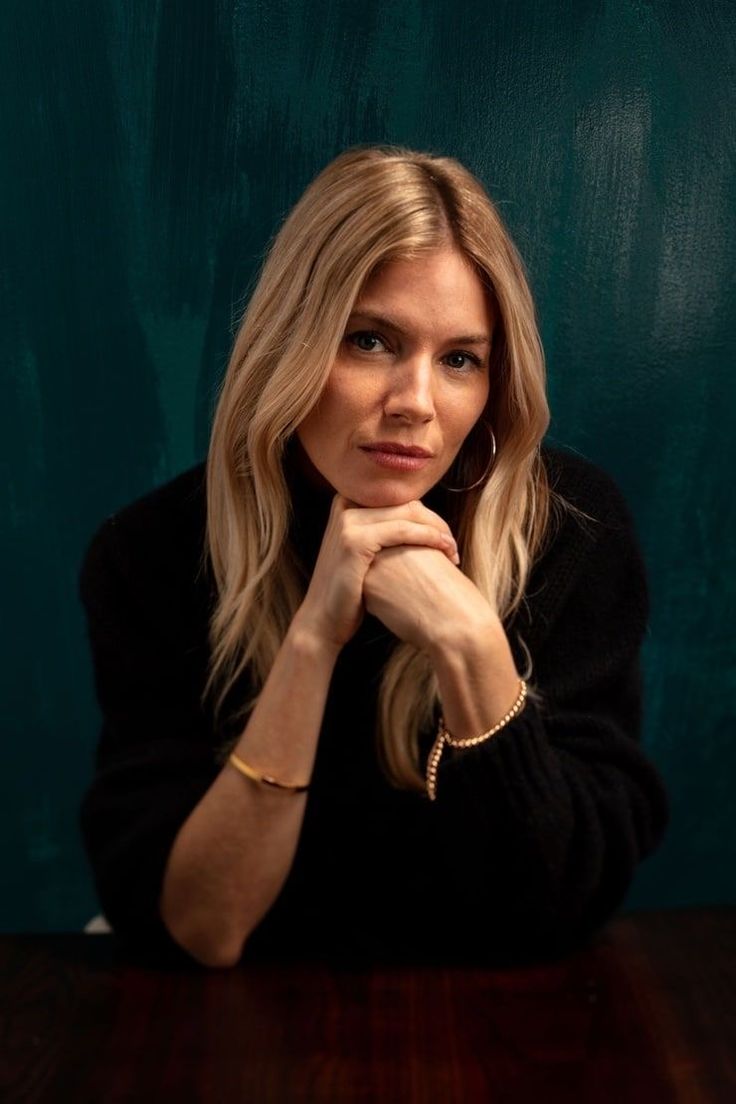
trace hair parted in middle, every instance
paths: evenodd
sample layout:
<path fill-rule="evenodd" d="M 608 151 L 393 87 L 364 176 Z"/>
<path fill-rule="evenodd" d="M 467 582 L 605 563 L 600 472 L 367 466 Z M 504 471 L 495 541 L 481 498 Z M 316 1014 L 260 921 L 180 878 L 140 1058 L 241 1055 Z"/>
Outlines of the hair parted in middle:
<path fill-rule="evenodd" d="M 308 186 L 273 239 L 239 327 L 216 404 L 206 466 L 207 532 L 203 559 L 210 558 L 218 598 L 209 623 L 210 665 L 203 700 L 214 694 L 217 717 L 230 690 L 247 667 L 252 693 L 230 719 L 243 722 L 254 706 L 305 591 L 288 539 L 292 505 L 283 465 L 287 443 L 320 398 L 361 289 L 382 262 L 413 258 L 450 245 L 470 260 L 488 294 L 494 317 L 488 402 L 446 477 L 452 485 L 465 486 L 485 470 L 488 460 L 488 436 L 480 422 L 493 426 L 498 454 L 487 479 L 467 494 L 454 495 L 454 530 L 464 571 L 503 621 L 522 603 L 529 573 L 546 534 L 554 501 L 564 510 L 570 505 L 550 488 L 539 448 L 550 421 L 545 384 L 545 363 L 533 301 L 521 257 L 482 183 L 457 160 L 399 146 L 352 146 L 329 163 Z M 432 725 L 439 699 L 437 679 L 428 657 L 406 642 L 398 641 L 384 667 L 378 697 L 376 744 L 384 773 L 394 787 L 425 790 L 419 763 L 419 732 Z M 220 747 L 222 761 L 237 741 L 237 736 Z M 533 685 L 529 697 L 542 701 Z"/>

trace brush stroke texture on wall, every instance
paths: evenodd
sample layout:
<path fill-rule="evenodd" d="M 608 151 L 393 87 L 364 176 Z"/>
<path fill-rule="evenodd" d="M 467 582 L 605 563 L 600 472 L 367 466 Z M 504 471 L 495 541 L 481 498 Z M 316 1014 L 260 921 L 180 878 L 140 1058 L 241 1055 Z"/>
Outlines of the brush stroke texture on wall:
<path fill-rule="evenodd" d="M 6 891 L 0 922 L 4 930 L 79 928 L 97 908 L 77 834 L 77 804 L 90 774 L 98 721 L 75 575 L 86 541 L 103 516 L 205 456 L 213 399 L 227 361 L 232 334 L 271 236 L 311 178 L 344 147 L 361 142 L 394 142 L 456 156 L 480 176 L 499 205 L 528 265 L 548 361 L 553 439 L 572 446 L 612 472 L 632 505 L 650 573 L 653 610 L 645 651 L 647 702 L 645 742 L 670 787 L 675 817 L 665 847 L 642 868 L 627 904 L 632 908 L 733 900 L 736 853 L 731 794 L 736 758 L 734 635 L 736 604 L 734 393 L 734 66 L 736 21 L 731 3 L 684 0 L 484 3 L 294 0 L 42 4 L 29 0 L 5 5 L 2 114 L 4 158 L 2 215 L 3 469 L 7 508 L 3 524 L 4 600 L 2 866 Z"/>

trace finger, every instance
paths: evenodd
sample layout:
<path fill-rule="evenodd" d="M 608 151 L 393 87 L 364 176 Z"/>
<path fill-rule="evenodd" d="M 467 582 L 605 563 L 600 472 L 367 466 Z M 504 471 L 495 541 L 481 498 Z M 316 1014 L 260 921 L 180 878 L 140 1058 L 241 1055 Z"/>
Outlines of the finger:
<path fill-rule="evenodd" d="M 357 507 L 355 511 L 355 521 L 364 525 L 374 524 L 380 522 L 402 519 L 423 524 L 428 524 L 445 533 L 454 540 L 452 532 L 447 522 L 438 514 L 427 507 L 419 500 L 413 500 L 400 506 L 382 507 Z"/>
<path fill-rule="evenodd" d="M 375 523 L 368 528 L 361 526 L 347 532 L 346 537 L 348 544 L 358 545 L 375 554 L 384 548 L 407 545 L 432 547 L 447 553 L 451 559 L 457 554 L 457 546 L 455 540 L 449 533 L 439 530 L 433 525 L 416 522 L 406 519 L 400 519 Z"/>
<path fill-rule="evenodd" d="M 418 548 L 423 547 L 427 550 L 440 552 L 456 567 L 460 566 L 460 557 L 456 548 L 448 543 L 446 546 L 410 545 L 407 543 L 383 547 L 378 553 L 373 554 L 373 559 L 374 563 L 379 556 L 386 555 L 390 556 L 393 552 L 410 547 Z"/>

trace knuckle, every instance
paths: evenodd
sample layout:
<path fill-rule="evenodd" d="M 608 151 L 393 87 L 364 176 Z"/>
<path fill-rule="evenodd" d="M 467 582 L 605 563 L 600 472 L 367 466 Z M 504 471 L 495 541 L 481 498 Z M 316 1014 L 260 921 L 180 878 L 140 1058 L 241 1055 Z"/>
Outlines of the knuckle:
<path fill-rule="evenodd" d="M 344 551 L 348 552 L 352 549 L 354 540 L 351 528 L 343 526 L 338 533 L 338 546 Z"/>

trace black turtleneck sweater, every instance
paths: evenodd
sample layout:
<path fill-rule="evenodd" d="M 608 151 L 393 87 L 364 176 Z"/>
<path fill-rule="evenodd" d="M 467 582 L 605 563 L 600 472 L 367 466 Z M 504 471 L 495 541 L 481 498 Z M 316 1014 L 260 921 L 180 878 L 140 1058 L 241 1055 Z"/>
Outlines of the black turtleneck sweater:
<path fill-rule="evenodd" d="M 641 747 L 641 682 L 639 652 L 648 617 L 647 580 L 629 509 L 615 483 L 601 469 L 572 453 L 545 445 L 542 451 L 554 489 L 597 520 L 585 523 L 567 513 L 532 569 L 524 604 L 505 627 L 519 671 L 526 667 L 520 635 L 533 657 L 532 682 L 543 695 L 492 738 L 470 749 L 446 749 L 439 769 L 437 800 L 391 787 L 378 767 L 374 742 L 376 682 L 396 638 L 371 614 L 341 652 L 332 677 L 302 829 L 292 869 L 278 898 L 248 941 L 245 954 L 310 954 L 396 960 L 468 961 L 501 966 L 553 959 L 583 944 L 603 926 L 625 898 L 637 864 L 659 846 L 669 821 L 669 803 L 661 777 Z M 165 866 L 176 833 L 222 769 L 215 751 L 234 730 L 217 732 L 199 700 L 206 676 L 208 615 L 216 596 L 210 573 L 198 570 L 205 537 L 206 481 L 202 463 L 106 518 L 89 543 L 79 577 L 102 719 L 94 775 L 81 804 L 80 828 L 103 912 L 127 950 L 156 962 L 194 963 L 169 935 L 157 910 Z M 290 536 L 309 574 L 317 557 L 331 499 L 292 470 L 290 477 L 295 513 Z M 434 488 L 423 501 L 451 521 L 441 495 Z M 423 768 L 435 729 L 420 738 Z"/>

